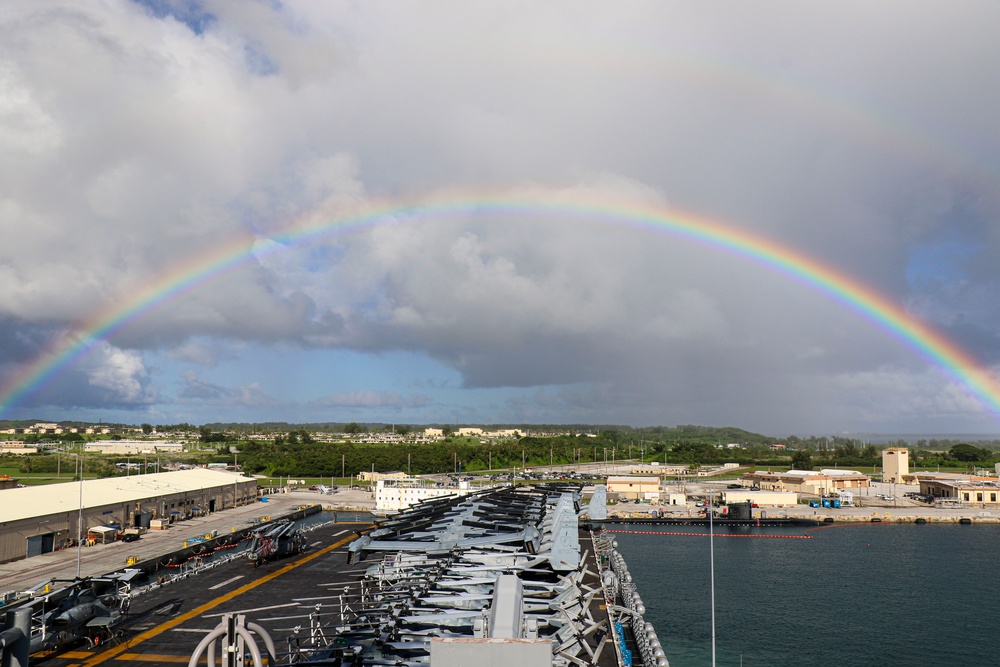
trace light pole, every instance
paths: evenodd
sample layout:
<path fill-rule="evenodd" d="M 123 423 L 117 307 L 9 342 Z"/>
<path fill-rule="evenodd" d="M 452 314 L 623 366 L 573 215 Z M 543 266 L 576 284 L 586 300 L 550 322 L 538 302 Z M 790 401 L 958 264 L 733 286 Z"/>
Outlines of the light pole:
<path fill-rule="evenodd" d="M 79 467 L 79 502 L 78 525 L 77 574 L 77 578 L 81 578 L 82 556 L 82 538 L 83 534 L 82 530 L 83 524 L 83 467 L 82 450 L 78 457 Z"/>

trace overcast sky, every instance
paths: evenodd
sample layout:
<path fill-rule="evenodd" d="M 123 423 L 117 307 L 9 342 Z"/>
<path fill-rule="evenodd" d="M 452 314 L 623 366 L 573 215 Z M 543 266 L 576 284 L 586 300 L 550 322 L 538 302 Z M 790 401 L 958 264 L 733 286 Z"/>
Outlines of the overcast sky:
<path fill-rule="evenodd" d="M 166 424 L 182 422 L 590 423 L 736 426 L 773 435 L 861 433 L 1000 433 L 1000 416 L 953 373 L 851 306 L 744 256 L 621 219 L 528 209 L 406 213 L 293 243 L 295 231 L 380 206 L 420 210 L 423 202 L 530 196 L 568 204 L 604 201 L 611 208 L 638 206 L 703 218 L 782 244 L 883 294 L 956 344 L 994 375 L 1000 370 L 1000 53 L 1000 5 L 994 2 L 432 2 L 25 1 L 0 3 L 0 393 L 18 398 L 0 407 L 0 417 Z M 137 299 L 201 257 L 215 257 L 243 243 L 249 259 L 132 318 L 25 394 L 25 370 L 105 319 L 140 305 Z"/>

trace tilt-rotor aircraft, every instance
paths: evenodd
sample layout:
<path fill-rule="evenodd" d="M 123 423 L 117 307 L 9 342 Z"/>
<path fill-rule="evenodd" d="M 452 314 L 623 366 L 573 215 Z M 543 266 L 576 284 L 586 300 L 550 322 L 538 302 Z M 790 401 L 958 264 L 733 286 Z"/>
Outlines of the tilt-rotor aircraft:
<path fill-rule="evenodd" d="M 129 582 L 139 571 L 131 570 L 104 577 L 90 577 L 67 580 L 54 579 L 28 592 L 32 599 L 18 606 L 32 609 L 30 648 L 31 653 L 56 649 L 80 641 L 86 641 L 93 646 L 110 639 L 127 611 L 129 604 Z"/>

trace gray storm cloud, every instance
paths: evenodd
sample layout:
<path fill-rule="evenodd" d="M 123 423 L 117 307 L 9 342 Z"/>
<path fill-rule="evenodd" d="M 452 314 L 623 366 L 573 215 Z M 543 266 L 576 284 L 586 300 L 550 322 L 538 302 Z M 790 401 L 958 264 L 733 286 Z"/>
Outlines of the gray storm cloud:
<path fill-rule="evenodd" d="M 435 409 L 504 422 L 537 415 L 540 421 L 735 424 L 772 432 L 818 429 L 984 430 L 996 421 L 960 384 L 880 325 L 763 263 L 639 225 L 525 213 L 408 217 L 295 245 L 283 236 L 303 220 L 335 220 L 380 201 L 417 201 L 447 192 L 548 192 L 551 196 L 674 206 L 784 244 L 837 268 L 910 308 L 988 364 L 1000 359 L 998 285 L 1000 186 L 1000 91 L 993 83 L 1000 59 L 993 34 L 1000 8 L 990 3 L 913 7 L 905 2 L 814 4 L 635 3 L 371 4 L 204 2 L 53 2 L 8 3 L 0 8 L 0 285 L 0 373 L 9 376 L 49 340 L 135 297 L 137 290 L 239 241 L 255 249 L 239 267 L 138 318 L 48 395 L 53 410 L 110 404 L 190 412 L 190 399 L 288 409 L 267 378 L 227 377 L 235 355 L 252 366 L 252 352 L 225 351 L 229 343 L 319 355 L 337 349 L 373 356 L 403 350 L 456 370 L 467 392 L 513 387 L 515 395 L 475 409 L 429 393 L 368 386 L 315 387 L 297 408 L 299 417 L 313 407 L 411 411 L 414 421 L 439 422 Z"/>

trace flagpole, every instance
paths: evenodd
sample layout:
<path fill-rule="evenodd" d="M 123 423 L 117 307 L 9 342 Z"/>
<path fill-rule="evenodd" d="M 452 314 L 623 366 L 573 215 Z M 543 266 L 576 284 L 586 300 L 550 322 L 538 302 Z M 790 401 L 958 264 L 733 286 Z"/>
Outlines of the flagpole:
<path fill-rule="evenodd" d="M 710 569 L 711 591 L 711 661 L 712 667 L 716 667 L 716 631 L 715 608 L 714 571 L 714 535 L 713 516 L 714 514 L 712 490 L 710 488 L 710 498 L 708 510 L 709 514 L 710 542 Z"/>

